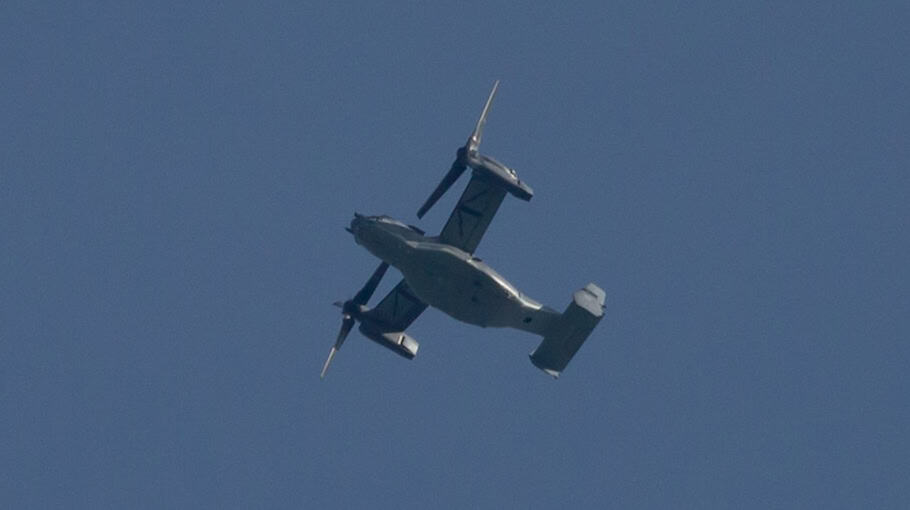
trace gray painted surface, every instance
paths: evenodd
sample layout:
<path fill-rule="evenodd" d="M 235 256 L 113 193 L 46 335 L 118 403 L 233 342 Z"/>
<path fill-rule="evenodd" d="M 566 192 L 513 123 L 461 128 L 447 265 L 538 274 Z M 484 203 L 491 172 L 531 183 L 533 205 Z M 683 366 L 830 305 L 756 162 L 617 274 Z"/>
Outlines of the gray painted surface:
<path fill-rule="evenodd" d="M 472 176 L 440 234 L 434 237 L 425 236 L 422 230 L 386 215 L 368 216 L 356 213 L 347 231 L 353 234 L 356 241 L 385 263 L 397 268 L 405 277 L 380 303 L 374 312 L 366 308 L 356 314 L 344 307 L 342 329 L 322 369 L 322 378 L 344 341 L 353 319 L 361 322 L 360 331 L 367 337 L 409 359 L 416 355 L 418 342 L 403 332 L 429 305 L 462 322 L 483 327 L 508 327 L 534 333 L 546 337 L 530 358 L 536 367 L 557 378 L 603 316 L 603 291 L 590 283 L 599 298 L 598 302 L 588 303 L 576 293 L 575 300 L 562 315 L 524 295 L 504 278 L 473 254 L 507 193 L 529 202 L 533 195 L 531 188 L 519 179 L 517 172 L 492 158 L 478 153 L 483 130 L 500 81 L 496 80 L 474 130 L 463 147 L 459 148 L 451 168 L 418 211 L 421 218 L 457 180 L 467 167 L 473 168 Z M 362 307 L 375 288 L 375 280 L 380 273 L 378 269 L 352 302 Z"/>
<path fill-rule="evenodd" d="M 535 365 L 553 375 L 560 373 L 603 316 L 603 291 L 592 284 L 576 293 L 574 301 L 563 315 L 525 295 L 487 264 L 459 248 L 442 242 L 438 238 L 421 235 L 400 222 L 384 216 L 369 217 L 358 215 L 352 220 L 350 228 L 356 242 L 385 262 L 397 268 L 403 274 L 407 287 L 418 300 L 408 299 L 407 303 L 425 303 L 458 320 L 481 327 L 507 327 L 531 332 L 546 337 L 536 357 L 531 357 Z M 409 305 L 400 312 L 408 316 L 408 323 L 415 319 L 410 314 L 412 309 Z M 389 295 L 398 296 L 402 292 L 397 286 Z M 387 323 L 405 323 L 391 318 Z M 557 352 L 563 353 L 558 356 L 549 353 Z"/>

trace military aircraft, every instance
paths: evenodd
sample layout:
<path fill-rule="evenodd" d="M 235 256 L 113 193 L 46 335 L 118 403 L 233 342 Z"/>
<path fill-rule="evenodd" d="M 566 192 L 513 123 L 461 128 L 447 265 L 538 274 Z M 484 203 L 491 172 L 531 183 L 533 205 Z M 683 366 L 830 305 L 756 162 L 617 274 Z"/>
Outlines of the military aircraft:
<path fill-rule="evenodd" d="M 604 315 L 605 292 L 591 282 L 574 294 L 573 299 L 563 313 L 542 305 L 521 292 L 473 253 L 507 193 L 528 202 L 533 195 L 532 189 L 520 180 L 514 170 L 478 151 L 485 122 L 498 87 L 498 80 L 494 85 L 475 128 L 465 144 L 457 150 L 455 160 L 442 180 L 418 211 L 418 219 L 428 211 L 469 166 L 473 175 L 439 236 L 428 236 L 420 229 L 384 215 L 367 216 L 356 213 L 348 229 L 356 242 L 382 261 L 365 284 L 351 300 L 334 303 L 342 309 L 342 326 L 321 372 L 322 378 L 356 321 L 360 322 L 360 331 L 368 338 L 411 360 L 417 353 L 419 344 L 404 331 L 430 305 L 458 320 L 483 327 L 510 327 L 542 336 L 543 340 L 529 356 L 533 364 L 554 378 L 558 377 Z M 365 306 L 390 265 L 396 267 L 404 277 L 374 309 Z"/>

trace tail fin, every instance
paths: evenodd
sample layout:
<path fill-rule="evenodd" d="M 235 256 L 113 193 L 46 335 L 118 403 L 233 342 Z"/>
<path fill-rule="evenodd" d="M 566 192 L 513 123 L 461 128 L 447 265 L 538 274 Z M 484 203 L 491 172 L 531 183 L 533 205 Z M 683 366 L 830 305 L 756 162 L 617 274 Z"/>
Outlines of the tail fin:
<path fill-rule="evenodd" d="M 594 284 L 590 283 L 574 293 L 573 300 L 562 315 L 555 323 L 535 350 L 530 355 L 531 362 L 546 373 L 557 378 L 602 318 L 604 314 L 605 292 Z"/>

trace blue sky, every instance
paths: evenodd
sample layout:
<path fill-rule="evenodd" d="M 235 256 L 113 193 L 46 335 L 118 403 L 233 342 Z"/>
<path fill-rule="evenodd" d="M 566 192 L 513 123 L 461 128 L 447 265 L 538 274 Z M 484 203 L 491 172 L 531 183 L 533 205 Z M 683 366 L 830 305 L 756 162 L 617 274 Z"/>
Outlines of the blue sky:
<path fill-rule="evenodd" d="M 0 401 L 0 502 L 5 507 L 380 507 L 433 508 L 902 507 L 910 497 L 908 251 L 910 18 L 906 3 L 585 3 L 554 8 L 488 1 L 463 4 L 285 3 L 203 6 L 100 3 L 65 5 L 6 2 L 0 9 Z M 561 310 L 578 287 L 592 280 L 607 291 L 607 315 L 558 382 L 537 371 L 526 358 L 538 339 L 516 331 L 475 328 L 430 309 L 408 331 L 422 343 L 417 359 L 409 362 L 352 333 L 324 382 L 317 376 L 341 321 L 331 302 L 353 296 L 377 263 L 342 230 L 354 212 L 388 214 L 438 232 L 466 178 L 419 223 L 414 215 L 470 132 L 494 79 L 503 80 L 485 132 L 482 150 L 514 167 L 537 192 L 530 204 L 507 198 L 477 253 L 527 294 Z M 392 270 L 374 300 L 398 281 Z"/>

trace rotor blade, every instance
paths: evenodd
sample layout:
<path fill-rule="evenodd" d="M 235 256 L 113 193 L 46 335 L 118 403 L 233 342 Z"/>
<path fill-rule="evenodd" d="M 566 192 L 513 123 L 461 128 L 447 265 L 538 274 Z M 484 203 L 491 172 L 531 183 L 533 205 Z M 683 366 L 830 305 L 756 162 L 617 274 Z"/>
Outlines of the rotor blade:
<path fill-rule="evenodd" d="M 422 218 L 425 213 L 430 209 L 467 168 L 463 155 L 465 152 L 465 148 L 459 148 L 456 158 L 449 170 L 439 184 L 434 190 L 430 196 L 420 208 L 417 213 L 418 218 Z"/>
<path fill-rule="evenodd" d="M 469 150 L 476 150 L 480 144 L 482 136 L 482 132 L 493 100 L 499 85 L 499 80 L 496 80 L 488 98 L 475 128 L 469 140 L 470 145 Z"/>
<path fill-rule="evenodd" d="M 324 378 L 328 368 L 330 364 L 338 350 L 333 346 L 330 351 L 329 355 L 323 366 L 320 377 L 321 379 Z"/>
<path fill-rule="evenodd" d="M 355 322 L 355 319 L 351 315 L 345 314 L 343 316 L 343 321 L 334 345 L 334 347 L 337 351 L 341 347 Z"/>
<path fill-rule="evenodd" d="M 320 377 L 323 379 L 331 362 L 345 340 L 356 320 L 352 316 L 345 314 L 343 320 L 341 328 L 335 342 L 323 367 Z"/>
<path fill-rule="evenodd" d="M 418 218 L 422 218 L 426 212 L 430 209 L 467 168 L 467 164 L 470 153 L 477 150 L 481 140 L 483 128 L 493 100 L 499 85 L 499 80 L 496 80 L 486 102 L 480 117 L 476 125 L 465 146 L 458 149 L 456 158 L 449 170 L 440 183 L 434 190 L 430 196 L 417 212 Z"/>
<path fill-rule="evenodd" d="M 363 305 L 369 300 L 389 266 L 387 262 L 382 262 L 377 268 L 366 283 L 355 296 L 352 300 L 356 305 Z"/>

